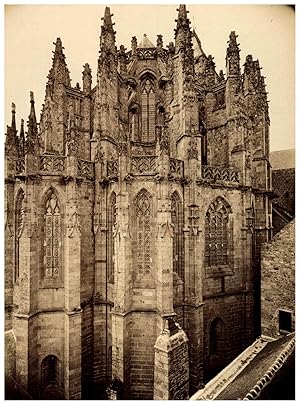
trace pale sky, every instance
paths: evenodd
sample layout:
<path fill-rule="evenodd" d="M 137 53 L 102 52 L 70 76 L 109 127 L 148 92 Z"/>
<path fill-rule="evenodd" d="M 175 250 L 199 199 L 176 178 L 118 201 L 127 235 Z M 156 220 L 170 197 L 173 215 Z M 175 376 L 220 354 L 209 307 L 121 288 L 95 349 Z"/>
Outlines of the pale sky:
<path fill-rule="evenodd" d="M 27 122 L 29 111 L 29 92 L 34 91 L 37 117 L 39 121 L 42 103 L 44 102 L 46 78 L 52 63 L 53 42 L 60 36 L 65 50 L 66 60 L 74 87 L 78 81 L 82 88 L 82 75 L 83 65 L 87 62 L 92 67 L 93 87 L 96 83 L 96 70 L 99 47 L 99 38 L 105 4 L 92 5 L 5 5 L 5 126 L 11 122 L 11 101 L 16 104 L 18 128 L 22 117 Z M 252 54 L 254 59 L 259 59 L 266 82 L 269 101 L 271 125 L 270 130 L 271 150 L 291 149 L 295 147 L 295 31 L 294 11 L 290 6 L 270 5 L 200 5 L 192 4 L 187 6 L 192 27 L 194 27 L 202 43 L 204 53 L 213 55 L 217 71 L 221 69 L 225 70 L 225 61 L 227 42 L 230 32 L 234 30 L 239 36 L 241 62 L 242 66 L 248 54 Z M 161 5 L 120 5 L 114 4 L 110 6 L 115 24 L 117 46 L 124 44 L 129 51 L 132 36 L 136 36 L 139 42 L 145 32 L 152 42 L 156 45 L 157 34 L 163 34 L 164 47 L 174 40 L 175 20 L 177 13 L 175 4 Z"/>

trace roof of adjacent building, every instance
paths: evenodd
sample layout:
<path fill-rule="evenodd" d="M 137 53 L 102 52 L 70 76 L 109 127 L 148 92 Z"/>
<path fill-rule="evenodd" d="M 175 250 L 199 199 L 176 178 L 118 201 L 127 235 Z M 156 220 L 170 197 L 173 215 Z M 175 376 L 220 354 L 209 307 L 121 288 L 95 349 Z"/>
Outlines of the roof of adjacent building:
<path fill-rule="evenodd" d="M 283 150 L 270 152 L 270 162 L 273 170 L 284 169 L 295 168 L 295 149 L 290 149 L 286 150 Z"/>
<path fill-rule="evenodd" d="M 226 400 L 249 399 L 258 399 L 266 386 L 273 380 L 283 366 L 294 352 L 295 344 L 295 334 L 293 333 L 273 341 L 269 341 L 262 337 L 255 342 L 223 370 L 201 390 L 194 394 L 191 400 Z"/>
<path fill-rule="evenodd" d="M 287 169 L 273 170 L 272 173 L 272 185 L 274 193 L 279 197 L 273 199 L 273 204 L 275 204 L 282 209 L 286 211 L 291 215 L 294 215 L 295 208 L 294 203 L 295 205 L 295 168 Z"/>

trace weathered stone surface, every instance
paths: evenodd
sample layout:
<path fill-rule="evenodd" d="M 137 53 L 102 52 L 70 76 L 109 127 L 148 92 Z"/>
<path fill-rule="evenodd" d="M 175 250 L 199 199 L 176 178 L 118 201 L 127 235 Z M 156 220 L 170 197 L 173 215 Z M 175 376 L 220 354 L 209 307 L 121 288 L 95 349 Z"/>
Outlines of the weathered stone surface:
<path fill-rule="evenodd" d="M 47 80 L 45 100 L 39 125 L 36 120 L 33 94 L 30 103 L 29 135 L 25 142 L 24 130 L 17 136 L 14 106 L 12 124 L 8 127 L 5 147 L 5 272 L 6 330 L 14 330 L 16 345 L 7 344 L 8 372 L 13 373 L 13 357 L 17 382 L 34 398 L 43 398 L 53 391 L 66 399 L 103 398 L 109 385 L 111 396 L 128 399 L 153 399 L 155 384 L 155 397 L 185 399 L 196 390 L 254 339 L 260 263 L 260 245 L 271 236 L 271 221 L 268 106 L 259 67 L 250 57 L 242 76 L 235 32 L 231 33 L 226 55 L 227 75 L 216 73 L 212 55 L 207 58 L 196 35 L 191 29 L 185 6 L 179 6 L 174 43 L 164 48 L 161 36 L 155 47 L 146 36 L 139 46 L 133 37 L 131 51 L 117 50 L 110 9 L 106 8 L 102 27 L 96 81 L 92 88 L 92 73 L 88 64 L 84 65 L 82 86 L 72 87 L 61 40 L 56 40 L 52 66 Z M 164 350 L 163 319 L 174 316 L 182 329 L 170 337 Z"/>
<path fill-rule="evenodd" d="M 271 241 L 263 246 L 262 253 L 262 266 L 261 289 L 261 312 L 262 334 L 276 339 L 280 335 L 279 324 L 279 310 L 287 311 L 291 313 L 291 326 L 293 331 L 295 327 L 295 219 L 290 224 L 286 225 Z"/>

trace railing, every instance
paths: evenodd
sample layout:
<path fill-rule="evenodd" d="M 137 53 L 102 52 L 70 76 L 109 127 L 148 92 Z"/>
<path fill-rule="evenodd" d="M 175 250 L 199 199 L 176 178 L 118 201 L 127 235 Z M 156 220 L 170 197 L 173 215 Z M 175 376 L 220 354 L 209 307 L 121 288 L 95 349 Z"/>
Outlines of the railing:
<path fill-rule="evenodd" d="M 16 160 L 16 174 L 21 174 L 25 172 L 25 158 L 21 158 Z"/>
<path fill-rule="evenodd" d="M 39 168 L 41 172 L 44 172 L 52 174 L 61 173 L 65 172 L 65 157 L 60 156 L 44 155 L 40 157 L 40 161 Z"/>
<path fill-rule="evenodd" d="M 208 166 L 202 166 L 202 178 L 211 182 L 220 182 L 225 181 L 230 182 L 234 182 L 238 183 L 240 181 L 239 177 L 239 170 L 234 168 L 227 168 Z"/>
<path fill-rule="evenodd" d="M 110 177 L 117 177 L 119 173 L 119 164 L 117 160 L 110 160 L 112 161 L 107 161 L 107 176 Z"/>
<path fill-rule="evenodd" d="M 156 166 L 156 161 L 157 157 L 155 156 L 139 156 L 137 157 L 132 157 L 131 164 L 131 170 L 133 174 L 152 174 L 155 172 Z"/>
<path fill-rule="evenodd" d="M 94 177 L 94 166 L 93 162 L 81 159 L 78 159 L 77 166 L 77 174 L 79 177 L 92 178 Z"/>
<path fill-rule="evenodd" d="M 171 158 L 170 159 L 170 173 L 174 175 L 177 175 L 183 177 L 183 161 L 177 159 Z"/>

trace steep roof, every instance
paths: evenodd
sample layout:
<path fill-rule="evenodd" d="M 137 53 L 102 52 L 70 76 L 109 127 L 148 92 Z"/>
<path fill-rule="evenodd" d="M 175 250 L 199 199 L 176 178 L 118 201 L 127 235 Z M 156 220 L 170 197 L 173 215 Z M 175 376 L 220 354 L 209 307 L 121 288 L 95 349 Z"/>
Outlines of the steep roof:
<path fill-rule="evenodd" d="M 138 48 L 155 48 L 155 44 L 154 46 L 153 43 L 148 39 L 146 34 L 144 34 L 143 38 L 139 45 L 138 44 Z"/>
<path fill-rule="evenodd" d="M 295 334 L 293 333 L 273 341 L 268 341 L 262 338 L 258 339 L 234 360 L 202 389 L 193 395 L 189 400 L 225 400 L 250 399 L 258 399 L 263 393 L 267 385 L 275 379 L 279 374 L 283 365 L 287 363 L 295 351 Z"/>
<path fill-rule="evenodd" d="M 294 215 L 295 211 L 295 169 L 290 169 L 272 170 L 272 185 L 274 193 L 279 196 L 273 200 L 273 203 L 277 205 L 281 208 L 288 212 L 290 215 Z"/>

